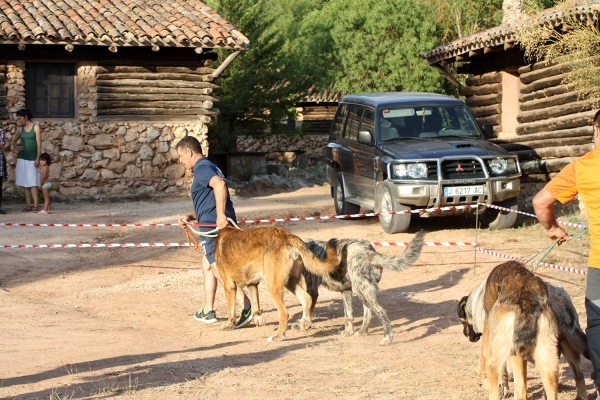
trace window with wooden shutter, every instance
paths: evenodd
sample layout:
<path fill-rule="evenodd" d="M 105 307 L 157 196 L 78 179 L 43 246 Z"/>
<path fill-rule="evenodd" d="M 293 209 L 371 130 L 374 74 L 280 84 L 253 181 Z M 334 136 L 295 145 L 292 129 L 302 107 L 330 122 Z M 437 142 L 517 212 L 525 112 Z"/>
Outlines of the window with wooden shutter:
<path fill-rule="evenodd" d="M 36 118 L 70 118 L 74 117 L 74 105 L 75 101 L 74 94 L 75 64 L 27 63 L 25 70 L 25 84 L 26 106 Z"/>

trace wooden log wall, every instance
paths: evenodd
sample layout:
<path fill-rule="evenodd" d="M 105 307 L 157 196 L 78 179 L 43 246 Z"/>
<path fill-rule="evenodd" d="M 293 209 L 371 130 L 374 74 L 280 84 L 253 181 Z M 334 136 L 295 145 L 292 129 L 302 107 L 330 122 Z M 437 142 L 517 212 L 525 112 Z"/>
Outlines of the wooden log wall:
<path fill-rule="evenodd" d="M 592 131 L 591 124 L 599 99 L 581 99 L 573 85 L 563 84 L 563 80 L 571 67 L 569 63 L 549 65 L 545 62 L 525 66 L 518 69 L 520 82 L 519 99 L 520 110 L 517 119 L 516 136 L 497 140 L 504 148 L 518 155 L 524 174 L 555 173 L 559 171 L 568 163 L 592 149 L 591 139 Z"/>
<path fill-rule="evenodd" d="M 469 108 L 476 119 L 479 125 L 486 124 L 491 124 L 497 133 L 501 128 L 501 124 L 502 80 L 502 75 L 497 72 L 491 72 L 483 74 L 469 77 L 466 81 L 466 86 L 460 90 L 460 94 L 466 97 L 466 103 Z"/>
<path fill-rule="evenodd" d="M 211 75 L 214 69 L 204 66 L 203 62 L 179 62 L 175 65 L 168 65 L 157 62 L 144 63 L 140 61 L 140 65 L 125 65 L 117 60 L 109 62 L 100 62 L 97 68 L 97 114 L 99 120 L 119 119 L 136 120 L 173 120 L 187 117 L 197 119 L 206 122 L 210 122 L 211 116 L 218 114 L 215 103 L 219 100 L 212 95 L 214 89 L 218 87 L 214 82 Z"/>
<path fill-rule="evenodd" d="M 302 110 L 302 125 L 308 124 L 309 126 L 305 134 L 322 135 L 329 135 L 337 107 L 337 103 L 333 103 L 331 104 L 325 104 L 303 105 Z"/>

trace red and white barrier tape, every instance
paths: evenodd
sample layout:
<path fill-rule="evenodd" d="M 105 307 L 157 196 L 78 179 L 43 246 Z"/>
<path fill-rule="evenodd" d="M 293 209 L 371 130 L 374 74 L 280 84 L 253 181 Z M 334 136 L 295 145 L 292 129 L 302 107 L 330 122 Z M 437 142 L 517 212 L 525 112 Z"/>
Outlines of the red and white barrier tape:
<path fill-rule="evenodd" d="M 156 243 L 96 243 L 88 244 L 84 243 L 80 244 L 46 244 L 14 245 L 0 245 L 0 248 L 12 249 L 21 248 L 107 248 L 130 247 L 187 247 L 190 245 L 185 242 L 160 242 Z M 471 246 L 476 245 L 476 243 L 468 242 L 424 242 L 422 246 L 439 246 L 443 247 L 452 246 Z M 371 242 L 373 246 L 391 247 L 395 246 L 400 247 L 404 247 L 408 245 L 408 242 Z"/>
<path fill-rule="evenodd" d="M 538 262 L 537 265 L 541 265 L 547 267 L 569 272 L 585 275 L 587 275 L 587 271 L 577 269 L 569 267 L 560 266 L 552 264 L 542 262 Z M 476 250 L 485 254 L 501 258 L 516 260 L 522 262 L 526 262 L 526 260 L 523 258 L 507 255 L 488 250 L 483 249 L 476 246 Z M 535 261 L 528 261 L 530 263 L 535 263 Z"/>
<path fill-rule="evenodd" d="M 241 220 L 236 223 L 241 224 L 250 224 L 269 223 L 284 222 L 307 221 L 313 221 L 333 219 L 346 219 L 361 218 L 373 216 L 402 214 L 421 213 L 435 213 L 445 211 L 453 211 L 463 209 L 473 209 L 478 207 L 475 205 L 466 205 L 462 206 L 455 206 L 436 208 L 398 211 L 343 215 L 322 216 L 308 217 L 286 218 L 269 219 Z M 157 223 L 143 224 L 135 224 L 137 223 L 125 224 L 112 223 L 104 224 L 62 224 L 24 223 L 0 223 L 0 226 L 13 227 L 163 227 L 178 226 L 178 224 L 168 223 L 161 224 Z M 189 223 L 192 226 L 208 226 L 205 224 Z"/>
<path fill-rule="evenodd" d="M 0 226 L 15 227 L 163 227 L 180 226 L 176 223 L 154 223 L 144 224 L 140 223 L 122 224 L 81 224 L 83 223 L 75 224 L 57 224 L 49 223 L 51 224 L 33 223 L 0 223 Z"/>
<path fill-rule="evenodd" d="M 512 212 L 532 217 L 537 219 L 537 216 L 534 214 L 524 212 L 510 209 L 491 204 L 479 203 L 478 204 L 478 205 L 482 205 L 487 207 L 501 210 L 509 212 Z M 558 223 L 564 225 L 573 227 L 581 229 L 587 229 L 587 226 L 584 225 L 567 222 L 565 221 L 557 220 Z"/>
<path fill-rule="evenodd" d="M 132 247 L 186 247 L 190 245 L 186 242 L 166 242 L 164 243 L 94 243 L 88 244 L 84 243 L 80 244 L 42 244 L 20 245 L 0 245 L 0 248 L 9 248 L 13 249 L 20 248 L 109 248 Z"/>
<path fill-rule="evenodd" d="M 477 244 L 473 242 L 424 242 L 422 246 L 440 246 L 444 247 L 449 246 L 474 246 Z M 393 247 L 402 247 L 407 246 L 409 242 L 371 242 L 372 246 Z"/>
<path fill-rule="evenodd" d="M 285 218 L 246 220 L 237 221 L 238 225 L 247 224 L 273 223 L 280 222 L 315 221 L 334 219 L 349 219 L 385 215 L 421 213 L 436 213 L 446 211 L 454 211 L 464 209 L 475 209 L 480 205 L 509 212 L 513 212 L 535 218 L 538 218 L 533 214 L 502 207 L 491 204 L 481 203 L 473 205 L 455 206 L 436 208 L 370 213 L 364 213 L 345 215 Z M 171 227 L 173 226 L 178 227 L 177 223 L 149 223 L 145 224 L 139 223 L 129 223 L 85 224 L 81 223 L 75 224 L 57 224 L 51 223 L 47 224 L 41 223 L 0 223 L 0 226 L 13 227 Z M 587 226 L 559 220 L 557 222 L 560 224 L 586 230 Z M 190 223 L 191 226 L 210 226 L 205 224 Z"/>

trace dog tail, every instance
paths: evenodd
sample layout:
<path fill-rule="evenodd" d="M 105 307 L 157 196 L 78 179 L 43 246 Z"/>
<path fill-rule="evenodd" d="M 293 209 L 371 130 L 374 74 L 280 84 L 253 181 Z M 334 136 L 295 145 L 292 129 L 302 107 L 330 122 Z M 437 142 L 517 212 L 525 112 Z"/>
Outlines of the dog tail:
<path fill-rule="evenodd" d="M 314 275 L 323 276 L 327 275 L 335 271 L 338 267 L 340 263 L 335 244 L 336 244 L 337 239 L 330 239 L 325 246 L 325 254 L 326 258 L 322 259 L 315 255 L 304 241 L 298 237 L 294 236 L 291 244 L 299 253 L 303 261 L 305 268 Z"/>
<path fill-rule="evenodd" d="M 371 262 L 372 264 L 381 266 L 382 268 L 397 271 L 402 271 L 406 269 L 417 260 L 421 252 L 426 232 L 418 231 L 408 245 L 406 249 L 402 254 L 393 256 L 387 255 L 377 252 L 375 254 Z"/>
<path fill-rule="evenodd" d="M 578 324 L 567 329 L 565 336 L 568 342 L 577 352 L 585 357 L 585 358 L 590 359 L 590 355 L 589 350 L 587 343 L 587 337 Z"/>
<path fill-rule="evenodd" d="M 569 295 L 563 287 L 556 283 L 552 283 L 546 282 L 546 286 L 548 290 L 551 307 L 557 321 L 561 340 L 566 340 L 572 348 L 580 354 L 589 359 L 590 358 L 586 335 L 580 326 L 578 314 Z"/>

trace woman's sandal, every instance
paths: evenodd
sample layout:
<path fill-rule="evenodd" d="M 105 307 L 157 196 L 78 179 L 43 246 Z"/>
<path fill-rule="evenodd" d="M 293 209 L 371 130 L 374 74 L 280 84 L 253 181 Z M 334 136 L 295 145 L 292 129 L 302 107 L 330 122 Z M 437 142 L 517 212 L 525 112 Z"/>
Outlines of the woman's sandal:
<path fill-rule="evenodd" d="M 23 212 L 28 212 L 32 210 L 32 207 L 31 206 L 27 206 L 23 208 L 22 211 Z"/>
<path fill-rule="evenodd" d="M 39 208 L 37 207 L 33 207 L 32 209 L 34 213 L 38 213 L 39 212 Z"/>

